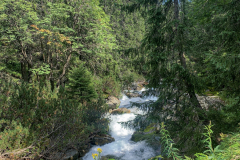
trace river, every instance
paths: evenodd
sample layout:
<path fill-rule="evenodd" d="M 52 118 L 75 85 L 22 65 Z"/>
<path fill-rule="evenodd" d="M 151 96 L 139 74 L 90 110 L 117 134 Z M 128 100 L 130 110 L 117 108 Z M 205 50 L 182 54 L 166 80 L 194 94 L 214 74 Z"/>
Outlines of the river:
<path fill-rule="evenodd" d="M 140 114 L 144 114 L 144 112 L 136 108 L 137 107 L 130 108 L 130 102 L 138 102 L 140 103 L 151 100 L 157 100 L 157 97 L 152 97 L 142 98 L 138 97 L 132 98 L 128 98 L 124 93 L 121 99 L 120 98 L 121 103 L 119 107 L 120 108 L 124 107 L 130 109 L 132 113 L 128 113 L 119 115 L 109 115 L 109 116 L 111 120 L 109 128 L 110 132 L 110 135 L 116 140 L 113 142 L 109 143 L 102 146 L 95 146 L 92 148 L 90 150 L 83 158 L 83 160 L 93 160 L 92 153 L 97 153 L 97 148 L 101 148 L 102 150 L 101 156 L 112 155 L 116 157 L 121 160 L 146 160 L 152 157 L 156 156 L 156 152 L 152 147 L 148 146 L 146 142 L 144 141 L 136 142 L 130 141 L 131 137 L 135 130 L 127 128 L 123 128 L 118 122 L 124 122 L 135 119 L 136 114 L 135 116 L 136 113 Z M 144 89 L 143 88 L 140 92 L 144 91 Z"/>

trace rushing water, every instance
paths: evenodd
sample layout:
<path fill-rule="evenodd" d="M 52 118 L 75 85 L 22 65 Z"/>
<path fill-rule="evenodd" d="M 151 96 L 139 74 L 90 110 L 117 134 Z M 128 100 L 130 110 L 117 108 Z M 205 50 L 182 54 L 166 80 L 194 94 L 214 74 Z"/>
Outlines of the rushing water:
<path fill-rule="evenodd" d="M 134 107 L 135 108 L 128 108 L 132 111 L 129 113 L 118 115 L 110 115 L 111 122 L 109 127 L 110 131 L 110 134 L 114 139 L 115 137 L 115 141 L 104 145 L 102 146 L 94 146 L 83 158 L 83 160 L 93 160 L 92 155 L 92 153 L 97 153 L 97 148 L 101 148 L 103 151 L 100 156 L 113 155 L 122 160 L 145 160 L 150 158 L 154 156 L 156 156 L 156 152 L 154 149 L 147 145 L 145 141 L 141 141 L 136 143 L 130 140 L 133 133 L 134 133 L 134 129 L 124 128 L 117 122 L 124 122 L 135 119 L 135 114 L 133 113 L 144 114 L 142 111 Z M 130 106 L 130 102 L 138 102 L 140 103 L 146 101 L 153 100 L 157 100 L 157 97 L 153 97 L 143 98 L 145 99 L 138 97 L 129 99 L 126 95 L 123 94 L 119 108 L 125 107 L 126 108 Z"/>

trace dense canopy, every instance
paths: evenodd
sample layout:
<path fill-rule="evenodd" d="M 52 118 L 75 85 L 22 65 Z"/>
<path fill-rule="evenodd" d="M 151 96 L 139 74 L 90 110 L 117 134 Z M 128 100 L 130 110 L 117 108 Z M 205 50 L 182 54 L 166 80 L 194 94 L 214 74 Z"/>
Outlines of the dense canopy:
<path fill-rule="evenodd" d="M 85 146 L 90 137 L 95 134 L 107 134 L 109 121 L 104 115 L 108 112 L 106 101 L 109 96 L 119 97 L 123 89 L 128 89 L 134 82 L 147 81 L 145 96 L 153 95 L 158 96 L 158 100 L 134 105 L 148 112 L 144 115 L 139 115 L 132 121 L 124 124 L 139 130 L 143 130 L 153 123 L 161 129 L 156 134 L 160 134 L 163 149 L 162 156 L 177 159 L 184 155 L 191 157 L 201 157 L 201 153 L 206 149 L 202 141 L 209 142 L 209 149 L 207 157 L 212 154 L 217 156 L 212 149 L 218 145 L 226 146 L 226 142 L 220 142 L 219 138 L 231 133 L 239 141 L 240 107 L 240 0 L 234 0 L 40 0 L 0 0 L 0 130 L 0 158 L 8 158 L 55 159 L 59 156 L 56 152 L 65 152 L 68 148 Z M 218 101 L 213 101 L 204 108 L 201 101 L 202 97 L 208 98 L 217 97 Z M 223 156 L 233 158 L 225 149 Z"/>

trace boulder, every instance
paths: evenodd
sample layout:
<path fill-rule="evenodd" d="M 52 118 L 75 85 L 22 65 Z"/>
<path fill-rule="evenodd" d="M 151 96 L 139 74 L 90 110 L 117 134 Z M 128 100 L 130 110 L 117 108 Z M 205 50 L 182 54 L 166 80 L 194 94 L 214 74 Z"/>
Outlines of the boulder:
<path fill-rule="evenodd" d="M 138 82 L 136 82 L 132 83 L 132 84 L 129 88 L 128 86 L 128 90 L 135 90 L 140 91 L 143 87 L 143 85 Z"/>
<path fill-rule="evenodd" d="M 209 109 L 213 107 L 214 109 L 214 107 L 217 109 L 215 110 L 221 109 L 221 105 L 225 103 L 217 96 L 202 96 L 196 95 L 199 102 L 202 108 L 208 111 Z M 216 108 L 216 106 L 217 106 L 219 107 Z"/>
<path fill-rule="evenodd" d="M 159 149 L 160 143 L 160 138 L 158 132 L 159 132 L 159 128 L 160 126 L 154 123 L 150 124 L 144 131 L 135 131 L 132 136 L 131 139 L 132 141 L 137 142 L 145 140 L 145 141 L 155 149 Z"/>
<path fill-rule="evenodd" d="M 109 112 L 112 114 L 120 114 L 127 113 L 131 113 L 131 111 L 129 109 L 125 108 L 120 108 L 112 110 Z"/>
<path fill-rule="evenodd" d="M 112 137 L 108 135 L 97 135 L 91 140 L 91 144 L 98 145 L 102 146 L 102 145 L 113 142 L 114 141 L 116 140 Z"/>
<path fill-rule="evenodd" d="M 134 93 L 131 92 L 127 92 L 126 95 L 127 96 L 130 98 L 135 97 L 141 97 L 141 94 L 137 93 L 132 92 Z"/>
<path fill-rule="evenodd" d="M 121 101 L 117 98 L 113 96 L 109 96 L 107 99 L 107 102 L 106 103 L 109 107 L 109 109 L 115 109 L 120 105 Z"/>
<path fill-rule="evenodd" d="M 72 150 L 68 150 L 65 154 L 65 156 L 61 159 L 64 160 L 77 160 L 78 159 L 80 155 L 78 151 L 74 149 L 70 149 Z"/>
<path fill-rule="evenodd" d="M 140 91 L 144 86 L 148 84 L 146 81 L 141 81 L 143 82 L 138 82 L 134 83 L 135 89 L 135 90 Z"/>
<path fill-rule="evenodd" d="M 79 158 L 84 156 L 91 148 L 91 145 L 90 144 L 86 144 L 84 145 L 79 145 L 81 146 L 77 145 L 76 147 L 72 147 L 71 149 L 67 149 L 64 153 L 58 153 L 58 155 L 59 157 L 52 158 L 55 159 L 70 160 L 79 160 Z"/>
<path fill-rule="evenodd" d="M 159 130 L 158 126 L 159 128 L 159 126 L 154 123 L 150 124 L 149 127 L 148 125 L 144 131 L 135 131 L 132 136 L 131 139 L 132 141 L 136 142 L 144 140 L 147 140 L 149 137 L 150 135 L 150 137 L 155 134 L 157 130 Z"/>

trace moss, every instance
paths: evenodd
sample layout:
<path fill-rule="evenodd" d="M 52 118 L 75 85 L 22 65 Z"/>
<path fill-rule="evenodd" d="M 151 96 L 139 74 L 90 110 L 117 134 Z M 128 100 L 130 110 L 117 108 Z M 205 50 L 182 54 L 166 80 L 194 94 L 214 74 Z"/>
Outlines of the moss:
<path fill-rule="evenodd" d="M 118 109 L 120 105 L 121 104 L 117 104 L 116 107 L 116 109 Z"/>
<path fill-rule="evenodd" d="M 104 93 L 103 96 L 104 99 L 107 99 L 109 96 L 109 94 Z"/>
<path fill-rule="evenodd" d="M 137 142 L 145 140 L 149 141 L 150 140 L 154 137 L 155 134 L 154 133 L 144 134 L 140 132 L 135 132 L 132 136 L 131 140 L 135 142 Z"/>
<path fill-rule="evenodd" d="M 113 155 L 108 155 L 107 156 L 103 156 L 102 155 L 101 160 L 119 160 L 119 158 Z"/>
<path fill-rule="evenodd" d="M 153 123 L 151 124 L 145 128 L 144 132 L 149 132 L 155 130 L 155 123 Z"/>
<path fill-rule="evenodd" d="M 204 94 L 208 96 L 219 96 L 219 92 L 217 91 L 206 91 Z"/>

